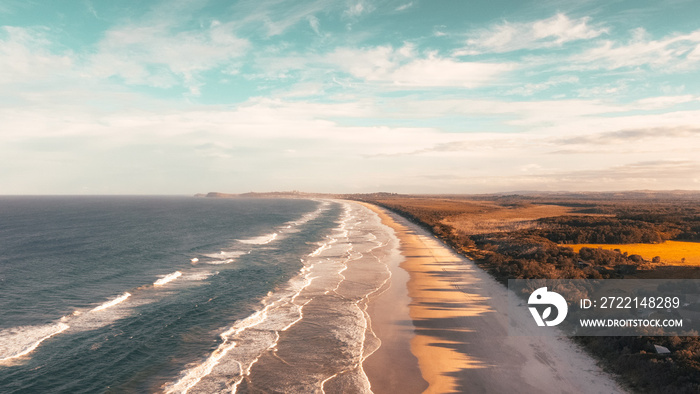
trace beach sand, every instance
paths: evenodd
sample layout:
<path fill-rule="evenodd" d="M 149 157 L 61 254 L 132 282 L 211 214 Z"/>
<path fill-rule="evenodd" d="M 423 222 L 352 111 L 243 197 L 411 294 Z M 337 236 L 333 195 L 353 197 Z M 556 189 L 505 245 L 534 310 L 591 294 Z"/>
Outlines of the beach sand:
<path fill-rule="evenodd" d="M 612 393 L 624 391 L 595 361 L 567 338 L 508 336 L 508 291 L 472 262 L 454 252 L 421 228 L 399 216 L 369 204 L 364 204 L 380 216 L 383 223 L 393 229 L 400 243 L 400 250 L 403 257 L 400 268 L 393 264 L 390 288 L 370 304 L 369 310 L 373 328 L 382 342 L 381 348 L 365 361 L 364 368 L 375 393 L 408 393 L 412 392 L 443 393 L 475 392 L 482 393 Z M 406 341 L 410 341 L 410 355 L 407 350 Z"/>

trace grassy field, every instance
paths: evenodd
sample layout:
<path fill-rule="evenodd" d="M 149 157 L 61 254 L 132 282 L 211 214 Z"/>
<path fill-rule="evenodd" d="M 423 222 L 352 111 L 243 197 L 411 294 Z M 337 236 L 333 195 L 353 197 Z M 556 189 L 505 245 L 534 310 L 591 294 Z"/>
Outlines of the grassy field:
<path fill-rule="evenodd" d="M 435 212 L 439 214 L 441 222 L 458 230 L 471 234 L 481 234 L 521 230 L 537 227 L 536 219 L 561 216 L 573 214 L 573 208 L 551 204 L 541 204 L 523 203 L 512 205 L 503 205 L 493 201 L 483 200 L 436 198 L 393 198 L 389 200 L 378 199 L 379 202 L 410 208 L 418 211 Z"/>
<path fill-rule="evenodd" d="M 553 205 L 546 205 L 528 204 L 520 206 L 513 206 L 505 207 L 494 204 L 482 204 L 483 209 L 472 212 L 466 212 L 447 217 L 443 221 L 443 223 L 470 234 L 480 234 L 521 230 L 536 227 L 536 220 L 541 218 L 562 216 L 571 214 L 574 209 L 566 207 Z"/>
<path fill-rule="evenodd" d="M 564 245 L 562 246 L 572 247 L 576 253 L 583 247 L 594 248 L 601 248 L 610 250 L 619 249 L 622 253 L 626 252 L 630 255 L 635 254 L 642 256 L 645 260 L 650 260 L 658 255 L 663 263 L 670 265 L 700 266 L 700 243 L 695 242 L 665 241 L 667 242 L 656 244 L 578 244 Z"/>

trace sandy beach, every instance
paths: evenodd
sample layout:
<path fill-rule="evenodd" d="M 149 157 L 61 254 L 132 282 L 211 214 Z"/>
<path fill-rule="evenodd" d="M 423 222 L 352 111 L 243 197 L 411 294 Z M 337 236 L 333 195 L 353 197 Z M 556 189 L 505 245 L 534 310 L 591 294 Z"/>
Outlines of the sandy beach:
<path fill-rule="evenodd" d="M 391 264 L 392 275 L 390 287 L 369 305 L 373 329 L 382 342 L 381 348 L 365 361 L 364 368 L 375 393 L 403 392 L 452 393 L 467 392 L 490 393 L 514 392 L 523 393 L 607 393 L 626 392 L 621 386 L 576 345 L 566 338 L 528 337 L 508 337 L 507 289 L 466 258 L 458 255 L 424 230 L 401 217 L 369 204 L 364 204 L 379 216 L 384 224 L 393 229 L 400 244 L 400 265 Z M 410 342 L 410 353 L 406 350 Z"/>

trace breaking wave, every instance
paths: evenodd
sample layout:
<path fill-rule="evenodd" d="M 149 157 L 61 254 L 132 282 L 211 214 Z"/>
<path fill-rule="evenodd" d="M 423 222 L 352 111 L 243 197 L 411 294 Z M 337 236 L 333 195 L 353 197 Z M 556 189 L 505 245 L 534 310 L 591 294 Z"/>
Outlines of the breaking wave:
<path fill-rule="evenodd" d="M 382 263 L 375 249 L 386 246 L 362 226 L 369 212 L 353 204 L 345 204 L 345 213 L 327 240 L 302 259 L 303 266 L 298 275 L 281 288 L 269 293 L 262 301 L 259 310 L 219 333 L 221 343 L 207 358 L 185 369 L 175 381 L 162 386 L 166 393 L 188 393 L 236 392 L 243 383 L 247 384 L 245 390 L 253 392 L 322 392 L 342 386 L 344 391 L 369 392 L 369 382 L 362 368 L 362 362 L 379 346 L 377 337 L 373 333 L 366 309 L 370 296 L 383 289 L 390 276 L 387 265 Z M 294 366 L 284 359 L 291 355 L 295 356 Z"/>
<path fill-rule="evenodd" d="M 131 294 L 127 292 L 114 299 L 104 303 L 95 308 L 90 311 L 92 312 L 96 312 L 104 310 L 110 308 L 119 304 L 127 300 L 131 295 Z"/>
<path fill-rule="evenodd" d="M 56 323 L 42 326 L 26 326 L 16 327 L 0 331 L 0 363 L 4 363 L 27 355 L 33 351 L 44 341 L 70 328 L 66 323 Z"/>
<path fill-rule="evenodd" d="M 177 271 L 163 277 L 159 279 L 152 284 L 155 286 L 162 286 L 166 284 L 175 280 L 181 276 L 182 276 L 182 272 L 178 271 Z"/>
<path fill-rule="evenodd" d="M 261 245 L 268 244 L 274 241 L 278 237 L 278 233 L 275 232 L 270 234 L 264 235 L 257 237 L 246 239 L 239 240 L 237 241 L 246 244 Z"/>

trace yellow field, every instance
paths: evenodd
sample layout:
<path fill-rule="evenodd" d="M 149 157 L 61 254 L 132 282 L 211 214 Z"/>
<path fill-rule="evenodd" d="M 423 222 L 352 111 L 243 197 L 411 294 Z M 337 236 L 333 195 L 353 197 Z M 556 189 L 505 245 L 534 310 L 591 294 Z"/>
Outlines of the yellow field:
<path fill-rule="evenodd" d="M 583 247 L 608 249 L 609 250 L 620 249 L 621 252 L 626 252 L 630 255 L 637 254 L 650 261 L 654 256 L 659 256 L 663 263 L 670 265 L 700 266 L 700 243 L 692 242 L 669 241 L 659 244 L 581 244 L 561 245 L 563 246 L 572 247 L 576 253 Z M 681 262 L 684 257 L 685 259 L 684 263 Z"/>

